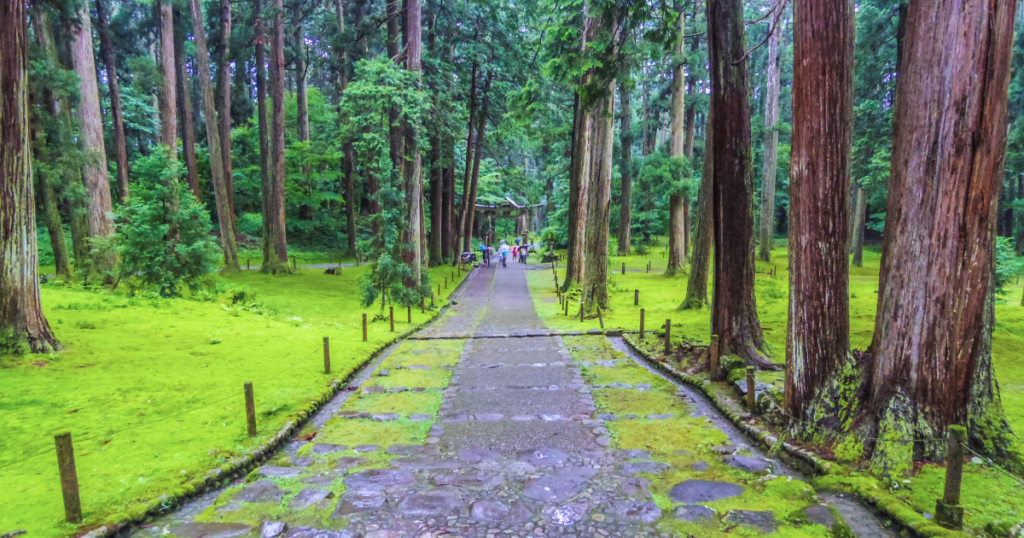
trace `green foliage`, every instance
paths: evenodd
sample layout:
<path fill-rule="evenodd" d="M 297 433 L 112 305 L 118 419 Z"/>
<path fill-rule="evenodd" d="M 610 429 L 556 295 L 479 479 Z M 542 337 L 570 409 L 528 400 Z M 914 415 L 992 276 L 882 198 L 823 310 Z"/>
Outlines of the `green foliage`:
<path fill-rule="evenodd" d="M 1013 242 L 1010 238 L 1002 237 L 996 237 L 996 280 L 995 287 L 997 295 L 1005 295 L 1007 292 L 1007 286 L 1018 278 L 1021 272 L 1024 271 L 1024 258 L 1018 257 L 1015 250 Z"/>
<path fill-rule="evenodd" d="M 188 190 L 182 195 L 178 181 L 181 171 L 180 162 L 169 158 L 165 147 L 161 147 L 151 155 L 137 160 L 133 172 L 135 179 L 132 186 L 133 195 L 116 213 L 120 253 L 122 257 L 121 274 L 133 287 L 154 288 L 162 296 L 179 296 L 183 285 L 196 289 L 201 278 L 215 270 L 220 251 L 219 247 L 210 235 L 212 228 L 209 215 Z"/>

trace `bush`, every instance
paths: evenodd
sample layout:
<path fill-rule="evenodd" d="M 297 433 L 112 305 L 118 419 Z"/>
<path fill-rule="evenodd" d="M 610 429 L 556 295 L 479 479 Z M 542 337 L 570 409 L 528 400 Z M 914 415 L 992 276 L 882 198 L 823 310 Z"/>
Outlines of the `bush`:
<path fill-rule="evenodd" d="M 1007 291 L 1006 286 L 1012 284 L 1024 268 L 1024 259 L 1017 256 L 1011 239 L 1004 237 L 996 237 L 996 278 L 995 287 L 997 295 L 1004 295 Z"/>
<path fill-rule="evenodd" d="M 263 215 L 259 213 L 243 213 L 237 221 L 237 225 L 240 232 L 245 235 L 255 238 L 258 238 L 262 237 L 263 227 Z"/>
<path fill-rule="evenodd" d="M 117 248 L 122 258 L 120 273 L 134 287 L 155 289 L 161 296 L 179 296 L 183 284 L 198 290 L 202 277 L 216 270 L 216 263 L 222 251 L 210 234 L 212 227 L 208 212 L 187 188 L 183 194 L 178 181 L 181 171 L 180 162 L 169 158 L 165 147 L 149 155 L 137 160 L 133 168 L 136 179 L 131 188 L 132 195 L 116 213 L 117 231 Z"/>

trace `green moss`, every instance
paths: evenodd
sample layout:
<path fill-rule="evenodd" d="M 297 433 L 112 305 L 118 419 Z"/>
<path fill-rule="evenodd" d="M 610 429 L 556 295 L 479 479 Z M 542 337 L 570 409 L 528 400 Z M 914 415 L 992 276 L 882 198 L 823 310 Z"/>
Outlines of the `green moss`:
<path fill-rule="evenodd" d="M 346 445 L 352 447 L 362 445 L 377 445 L 385 447 L 395 444 L 420 444 L 424 442 L 430 427 L 430 422 L 412 422 L 403 418 L 398 420 L 389 422 L 373 422 L 368 419 L 339 419 L 335 421 L 329 421 L 317 437 L 318 442 Z"/>
<path fill-rule="evenodd" d="M 860 460 L 864 454 L 864 450 L 863 443 L 854 435 L 846 435 L 834 448 L 834 453 L 837 461 L 844 463 L 854 462 Z"/>
<path fill-rule="evenodd" d="M 404 416 L 416 413 L 423 414 L 436 414 L 442 400 L 442 392 L 435 390 L 429 390 L 422 392 L 414 392 L 408 391 L 400 393 L 370 394 L 361 393 L 356 397 L 350 398 L 341 409 L 360 412 L 379 413 L 397 413 Z"/>
<path fill-rule="evenodd" d="M 465 340 L 407 340 L 381 364 L 381 368 L 392 369 L 414 365 L 422 365 L 437 368 L 444 366 L 453 366 L 458 362 L 459 356 L 465 344 Z"/>
<path fill-rule="evenodd" d="M 387 388 L 402 387 L 443 388 L 447 386 L 452 376 L 452 372 L 447 370 L 418 370 L 403 369 L 389 371 L 389 375 L 383 377 L 375 375 L 362 386 L 378 386 Z"/>
<path fill-rule="evenodd" d="M 620 414 L 635 414 L 641 417 L 652 414 L 674 413 L 679 416 L 689 412 L 687 407 L 678 396 L 660 391 L 640 391 L 632 389 L 602 389 L 593 391 L 594 400 L 600 412 L 614 412 Z"/>

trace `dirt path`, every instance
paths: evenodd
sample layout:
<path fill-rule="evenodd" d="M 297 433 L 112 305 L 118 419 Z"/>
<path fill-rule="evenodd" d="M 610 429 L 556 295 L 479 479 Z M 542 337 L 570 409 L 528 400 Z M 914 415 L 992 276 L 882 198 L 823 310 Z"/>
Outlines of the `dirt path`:
<path fill-rule="evenodd" d="M 263 538 L 554 537 L 713 536 L 784 533 L 788 536 L 829 536 L 828 528 L 845 519 L 859 537 L 890 536 L 860 505 L 835 498 L 831 509 L 800 476 L 750 445 L 706 403 L 692 393 L 648 370 L 617 341 L 602 336 L 558 337 L 516 337 L 547 330 L 532 306 L 523 265 L 511 264 L 506 268 L 475 270 L 443 317 L 372 364 L 304 430 L 303 434 L 267 465 L 224 490 L 210 494 L 136 534 L 216 538 L 261 534 Z"/>

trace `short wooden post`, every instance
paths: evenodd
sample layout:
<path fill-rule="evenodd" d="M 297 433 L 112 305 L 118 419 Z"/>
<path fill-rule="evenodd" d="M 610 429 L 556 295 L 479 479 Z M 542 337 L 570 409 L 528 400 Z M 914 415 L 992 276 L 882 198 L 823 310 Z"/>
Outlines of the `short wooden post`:
<path fill-rule="evenodd" d="M 420 308 L 421 306 L 421 313 L 425 313 L 424 299 L 421 295 Z"/>
<path fill-rule="evenodd" d="M 711 335 L 711 343 L 709 349 L 709 374 L 712 381 L 716 381 L 720 380 L 719 349 L 719 335 Z"/>
<path fill-rule="evenodd" d="M 960 505 L 961 488 L 964 453 L 964 444 L 967 440 L 967 430 L 962 426 L 954 425 L 949 427 L 949 441 L 946 459 L 946 478 L 943 498 L 936 501 L 936 508 L 935 519 L 938 524 L 948 529 L 955 529 L 959 530 L 963 528 L 963 509 Z"/>
<path fill-rule="evenodd" d="M 297 269 L 297 257 L 294 256 L 292 257 L 293 269 Z"/>
<path fill-rule="evenodd" d="M 755 368 L 749 365 L 746 369 L 746 381 L 747 385 L 746 400 L 748 409 L 752 414 L 756 414 L 755 404 L 756 406 L 756 396 L 755 389 L 756 391 Z"/>
<path fill-rule="evenodd" d="M 366 313 L 362 313 L 362 331 L 363 341 L 366 342 L 367 340 L 367 317 Z"/>
<path fill-rule="evenodd" d="M 251 258 L 248 258 L 247 261 L 247 270 L 251 269 Z"/>
<path fill-rule="evenodd" d="M 444 277 L 444 287 L 447 291 L 448 287 L 448 277 Z"/>
<path fill-rule="evenodd" d="M 598 317 L 601 329 L 604 329 L 603 317 L 602 316 L 601 311 L 599 306 L 596 307 Z"/>
<path fill-rule="evenodd" d="M 407 305 L 407 313 L 408 323 L 412 324 L 411 311 L 411 305 Z"/>
<path fill-rule="evenodd" d="M 568 308 L 569 302 L 567 297 L 563 302 L 564 302 L 564 314 L 567 318 L 568 316 Z"/>
<path fill-rule="evenodd" d="M 323 338 L 324 366 L 325 374 L 330 374 L 331 372 L 330 352 L 329 337 L 324 336 Z"/>
<path fill-rule="evenodd" d="M 581 297 L 580 304 L 580 321 L 583 322 L 584 320 L 584 302 Z"/>
<path fill-rule="evenodd" d="M 440 296 L 441 292 L 441 286 L 440 282 L 437 286 L 437 295 Z"/>
<path fill-rule="evenodd" d="M 389 307 L 390 328 L 391 332 L 394 332 L 395 328 L 394 327 L 394 310 L 393 306 Z"/>
<path fill-rule="evenodd" d="M 626 265 L 624 261 L 622 264 L 622 274 L 625 275 L 626 271 Z"/>
<path fill-rule="evenodd" d="M 665 327 L 664 346 L 664 352 L 666 356 L 671 354 L 671 319 L 666 319 Z"/>
<path fill-rule="evenodd" d="M 71 435 L 68 431 L 55 436 L 56 451 L 65 512 L 65 518 L 68 523 L 78 524 L 82 522 L 82 515 L 78 481 Z"/>
<path fill-rule="evenodd" d="M 639 290 L 637 289 L 635 289 L 634 300 L 634 305 L 637 306 L 638 306 L 639 302 Z"/>
<path fill-rule="evenodd" d="M 255 408 L 253 390 L 253 386 L 251 382 L 244 383 L 244 391 L 246 411 L 248 434 L 251 438 L 257 435 Z"/>
<path fill-rule="evenodd" d="M 640 309 L 640 325 L 639 329 L 641 341 L 644 339 L 645 327 L 644 329 L 645 323 L 645 309 Z"/>

